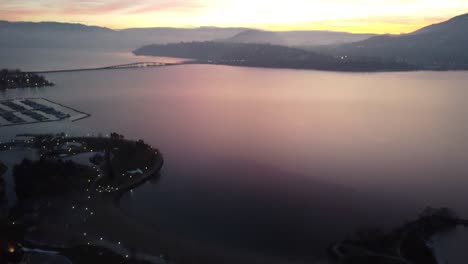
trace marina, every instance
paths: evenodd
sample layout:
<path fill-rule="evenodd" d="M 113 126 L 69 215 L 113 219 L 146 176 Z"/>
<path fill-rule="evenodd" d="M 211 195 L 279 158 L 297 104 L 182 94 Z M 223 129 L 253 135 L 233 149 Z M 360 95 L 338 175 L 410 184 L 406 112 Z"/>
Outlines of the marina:
<path fill-rule="evenodd" d="M 14 99 L 4 100 L 0 101 L 0 127 L 30 124 L 45 122 L 53 122 L 66 120 L 77 121 L 88 117 L 91 115 L 81 111 L 55 102 L 44 98 L 18 98 Z"/>

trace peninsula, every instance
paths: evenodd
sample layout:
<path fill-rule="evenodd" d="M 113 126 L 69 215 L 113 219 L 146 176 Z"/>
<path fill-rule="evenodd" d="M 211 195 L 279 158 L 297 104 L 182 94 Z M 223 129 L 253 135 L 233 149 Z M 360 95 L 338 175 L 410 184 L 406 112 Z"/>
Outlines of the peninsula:
<path fill-rule="evenodd" d="M 135 141 L 125 139 L 123 135 L 112 133 L 108 136 L 92 137 L 73 137 L 63 134 L 18 135 L 13 142 L 1 144 L 0 151 L 7 155 L 11 152 L 19 153 L 27 153 L 25 157 L 5 166 L 10 169 L 14 182 L 15 204 L 10 204 L 10 211 L 6 218 L 0 220 L 0 229 L 12 231 L 6 236 L 0 236 L 0 245 L 3 240 L 9 247 L 0 249 L 11 258 L 23 258 L 32 252 L 52 252 L 75 263 L 86 259 L 87 263 L 166 263 L 160 256 L 150 256 L 134 251 L 132 243 L 125 239 L 130 237 L 126 232 L 130 230 L 137 232 L 134 228 L 129 228 L 131 219 L 119 211 L 118 202 L 121 196 L 149 180 L 157 176 L 163 164 L 163 158 L 159 151 L 141 140 Z"/>
<path fill-rule="evenodd" d="M 208 41 L 204 42 L 185 42 L 165 44 L 157 44 L 145 46 L 133 51 L 134 55 L 149 56 L 160 56 L 186 58 L 195 60 L 187 63 L 212 64 L 253 67 L 276 68 L 305 69 L 333 71 L 356 72 L 399 71 L 409 71 L 418 69 L 416 66 L 403 62 L 392 59 L 371 58 L 367 57 L 335 56 L 321 54 L 297 48 L 277 45 L 245 43 L 234 43 Z"/>
<path fill-rule="evenodd" d="M 340 242 L 332 244 L 328 249 L 330 257 L 342 263 L 347 263 L 372 264 L 377 263 L 400 264 L 439 264 L 431 247 L 432 237 L 436 234 L 441 232 L 448 231 L 459 226 L 468 226 L 468 221 L 457 216 L 455 212 L 448 208 L 436 208 L 428 207 L 419 215 L 418 219 L 406 223 L 400 227 L 390 232 L 386 232 L 376 229 L 363 230 L 359 232 L 356 239 L 350 239 Z"/>

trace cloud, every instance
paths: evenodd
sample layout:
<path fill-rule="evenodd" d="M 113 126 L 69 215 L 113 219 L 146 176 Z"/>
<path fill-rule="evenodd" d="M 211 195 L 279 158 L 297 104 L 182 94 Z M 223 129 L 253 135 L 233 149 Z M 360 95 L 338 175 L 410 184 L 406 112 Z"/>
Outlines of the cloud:
<path fill-rule="evenodd" d="M 155 3 L 151 3 L 143 5 L 139 7 L 131 9 L 128 13 L 130 14 L 147 13 L 164 11 L 187 12 L 194 11 L 194 10 L 208 7 L 207 1 L 200 1 L 194 0 L 190 1 L 182 0 L 163 0 Z"/>
<path fill-rule="evenodd" d="M 125 10 L 132 6 L 137 1 L 127 0 L 116 0 L 110 1 L 88 0 L 84 1 L 76 0 L 68 0 L 64 5 L 60 6 L 57 11 L 64 14 L 69 15 L 98 14 L 117 13 Z"/>
<path fill-rule="evenodd" d="M 66 0 L 60 11 L 66 14 L 74 15 L 93 14 L 134 14 L 167 11 L 178 11 L 183 10 L 188 11 L 192 11 L 197 8 L 204 6 L 201 1 L 195 0 L 158 0 L 154 1 L 138 0 Z"/>
<path fill-rule="evenodd" d="M 0 14 L 7 15 L 7 12 L 11 12 L 10 18 L 15 15 L 39 15 L 44 14 L 67 15 L 77 16 L 80 15 L 98 15 L 121 14 L 133 14 L 168 11 L 192 11 L 206 6 L 207 1 L 193 0 L 158 0 L 154 1 L 138 0 L 44 0 L 40 1 L 32 0 L 2 0 L 2 4 L 0 8 Z"/>
<path fill-rule="evenodd" d="M 37 11 L 33 10 L 25 9 L 18 9 L 13 11 L 7 10 L 0 10 L 0 20 L 9 20 L 13 21 L 18 20 L 28 20 L 28 18 L 32 17 L 37 14 Z"/>
<path fill-rule="evenodd" d="M 330 30 L 337 31 L 344 31 L 358 33 L 382 33 L 380 34 L 391 33 L 395 34 L 402 33 L 406 33 L 414 31 L 428 25 L 445 21 L 451 17 L 439 16 L 428 16 L 424 17 L 410 16 L 365 16 L 367 17 L 362 17 L 346 19 L 341 19 L 317 21 L 313 21 L 305 24 L 304 27 Z"/>

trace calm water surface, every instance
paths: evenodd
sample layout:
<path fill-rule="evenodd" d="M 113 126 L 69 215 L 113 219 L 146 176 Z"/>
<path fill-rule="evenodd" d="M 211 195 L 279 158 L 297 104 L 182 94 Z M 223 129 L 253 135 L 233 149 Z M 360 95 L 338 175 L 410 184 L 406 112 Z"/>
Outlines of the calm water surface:
<path fill-rule="evenodd" d="M 147 183 L 122 199 L 121 206 L 125 212 L 165 235 L 178 237 L 194 243 L 293 260 L 311 260 L 324 255 L 324 250 L 330 242 L 352 236 L 357 229 L 372 227 L 388 228 L 413 218 L 427 205 L 452 207 L 462 215 L 468 215 L 467 197 L 468 174 L 468 105 L 467 72 L 429 72 L 354 74 L 312 71 L 282 70 L 201 65 L 188 65 L 162 68 L 48 74 L 48 78 L 56 83 L 56 87 L 2 92 L 0 98 L 21 97 L 46 97 L 90 113 L 92 117 L 73 124 L 24 126 L 0 128 L 3 138 L 19 132 L 62 130 L 78 133 L 118 131 L 130 138 L 143 139 L 161 150 L 166 161 L 159 180 Z"/>
<path fill-rule="evenodd" d="M 142 56 L 138 57 L 134 56 L 131 51 L 113 50 L 108 51 L 101 49 L 90 49 L 86 50 L 63 48 L 52 49 L 38 48 L 8 48 L 2 47 L 0 50 L 0 68 L 14 69 L 18 68 L 24 71 L 36 71 L 57 70 L 74 69 L 103 67 L 138 62 L 154 62 L 154 61 L 171 63 L 183 61 L 184 59 L 161 57 L 155 58 Z"/>

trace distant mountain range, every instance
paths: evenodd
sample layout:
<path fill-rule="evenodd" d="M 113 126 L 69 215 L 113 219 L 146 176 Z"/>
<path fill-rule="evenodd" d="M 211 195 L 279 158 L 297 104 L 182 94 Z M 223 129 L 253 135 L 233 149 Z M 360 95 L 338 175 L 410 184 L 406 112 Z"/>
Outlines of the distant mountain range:
<path fill-rule="evenodd" d="M 34 22 L 14 22 L 0 21 L 0 47 L 41 48 L 98 48 L 112 50 L 119 49 L 132 50 L 140 46 L 152 43 L 165 43 L 185 41 L 202 41 L 216 39 L 227 38 L 246 30 L 245 28 L 229 28 L 203 27 L 191 29 L 171 28 L 134 28 L 119 30 L 113 30 L 109 28 L 66 23 L 46 22 L 32 23 Z"/>
<path fill-rule="evenodd" d="M 36 48 L 40 47 L 61 48 L 92 48 L 123 49 L 132 50 L 138 47 L 149 44 L 159 44 L 186 41 L 209 41 L 214 40 L 223 42 L 272 44 L 294 46 L 308 46 L 346 43 L 365 39 L 374 35 L 368 34 L 354 34 L 338 32 L 318 31 L 293 31 L 273 32 L 244 28 L 220 28 L 216 27 L 184 28 L 132 28 L 120 30 L 113 30 L 108 28 L 78 24 L 47 22 L 14 22 L 0 21 L 0 47 L 19 47 Z"/>
<path fill-rule="evenodd" d="M 401 65 L 413 65 L 419 69 L 447 70 L 454 69 L 468 69 L 468 13 L 441 23 L 428 26 L 408 34 L 392 35 L 355 34 L 339 32 L 317 31 L 285 31 L 275 32 L 244 28 L 231 28 L 203 27 L 190 29 L 178 28 L 134 28 L 119 30 L 113 30 L 108 28 L 75 24 L 48 22 L 37 23 L 27 22 L 14 22 L 0 21 L 0 47 L 31 48 L 71 48 L 75 49 L 86 48 L 112 50 L 131 50 L 151 44 L 166 44 L 184 42 L 200 42 L 219 43 L 222 50 L 231 52 L 230 46 L 220 44 L 224 43 L 239 44 L 267 44 L 285 47 L 284 51 L 292 47 L 316 54 L 323 54 L 336 59 L 345 60 L 401 63 Z M 188 53 L 178 49 L 176 55 L 184 54 L 184 57 L 194 57 L 192 47 L 198 44 L 193 44 L 182 46 L 190 49 Z M 257 49 L 270 47 L 259 45 Z M 157 46 L 160 52 L 165 46 Z M 310 59 L 310 54 L 302 54 Z M 248 47 L 244 47 L 242 51 L 247 51 Z M 263 50 L 257 50 L 261 55 Z M 174 48 L 180 46 L 167 46 Z"/>
<path fill-rule="evenodd" d="M 394 36 L 390 35 L 376 36 L 362 41 L 338 45 L 325 46 L 312 48 L 311 50 L 336 56 L 354 56 L 377 57 L 386 58 L 418 65 L 426 69 L 444 70 L 451 69 L 468 69 L 468 14 L 455 17 L 445 22 L 428 26 L 409 34 Z"/>

